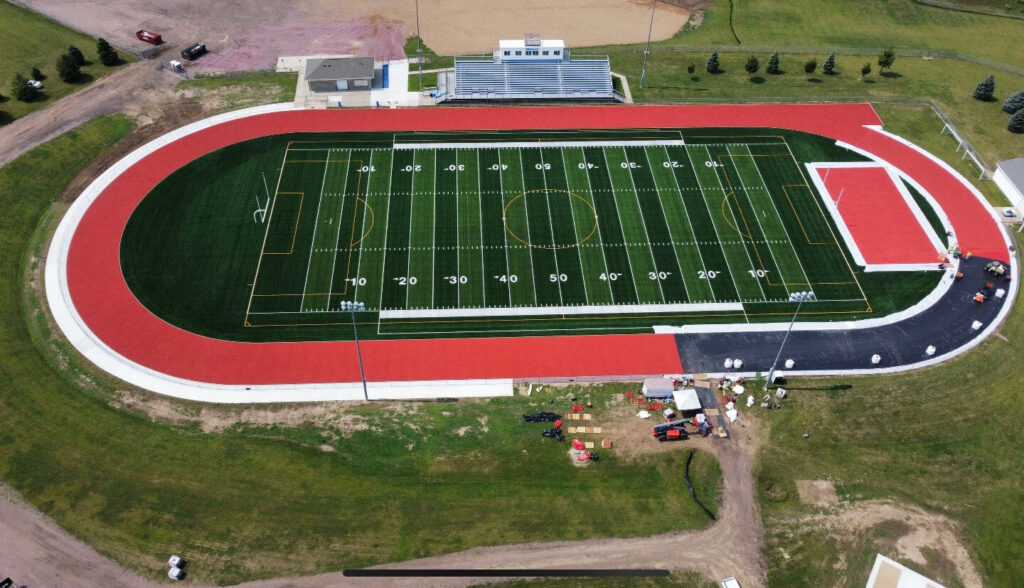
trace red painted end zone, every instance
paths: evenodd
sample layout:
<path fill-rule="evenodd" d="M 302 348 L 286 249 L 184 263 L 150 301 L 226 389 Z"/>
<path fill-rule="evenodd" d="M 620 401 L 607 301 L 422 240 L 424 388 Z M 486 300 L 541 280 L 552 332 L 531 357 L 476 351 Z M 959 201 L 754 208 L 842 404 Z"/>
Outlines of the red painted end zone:
<path fill-rule="evenodd" d="M 823 179 L 830 198 L 838 204 L 838 210 L 847 229 L 866 263 L 870 265 L 907 264 L 934 264 L 942 260 L 943 252 L 926 233 L 926 220 L 916 216 L 886 169 L 879 166 L 867 167 L 843 167 L 817 168 L 816 172 Z"/>
<path fill-rule="evenodd" d="M 375 131 L 707 127 L 775 127 L 806 131 L 843 140 L 880 156 L 917 179 L 948 213 L 966 251 L 973 247 L 975 254 L 1009 260 L 999 229 L 986 208 L 956 178 L 914 149 L 862 126 L 880 124 L 870 105 L 742 105 L 738 106 L 577 107 L 332 110 L 278 112 L 220 123 L 179 139 L 149 155 L 125 171 L 102 192 L 82 218 L 69 247 L 67 274 L 68 286 L 75 308 L 88 328 L 109 347 L 127 359 L 167 375 L 202 382 L 235 385 L 353 382 L 360 379 L 352 342 L 234 343 L 198 336 L 168 324 L 145 309 L 127 287 L 119 266 L 119 240 L 129 217 L 142 198 L 167 175 L 200 156 L 233 143 L 270 134 L 310 131 Z M 364 348 L 368 379 L 375 381 L 580 376 L 671 373 L 683 370 L 672 337 L 667 335 L 592 336 L 368 341 Z"/>

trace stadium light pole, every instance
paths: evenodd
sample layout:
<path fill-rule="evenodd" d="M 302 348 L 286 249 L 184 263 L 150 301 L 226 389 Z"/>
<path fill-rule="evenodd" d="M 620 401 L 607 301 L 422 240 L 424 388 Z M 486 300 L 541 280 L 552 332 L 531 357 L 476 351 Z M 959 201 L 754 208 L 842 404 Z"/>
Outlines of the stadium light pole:
<path fill-rule="evenodd" d="M 351 302 L 345 301 L 341 303 L 342 310 L 346 310 L 351 312 L 354 336 L 364 395 L 364 400 L 368 400 L 367 384 L 365 374 L 358 335 L 356 319 L 356 312 L 361 312 L 365 311 L 365 304 L 361 302 Z"/>
<path fill-rule="evenodd" d="M 416 0 L 415 7 L 416 5 L 416 16 L 417 38 L 417 56 L 419 76 L 420 91 L 422 92 L 423 88 L 422 54 L 421 45 L 421 37 L 419 21 L 419 17 L 418 0 Z"/>
<path fill-rule="evenodd" d="M 775 371 L 785 345 L 792 330 L 803 302 L 813 300 L 815 294 L 811 291 L 803 291 L 799 292 L 790 293 L 789 300 L 799 302 L 781 344 L 776 357 L 768 373 L 764 389 L 765 393 L 772 383 Z"/>
<path fill-rule="evenodd" d="M 653 26 L 653 22 L 655 13 L 655 9 L 657 0 L 654 0 L 652 4 L 652 10 L 647 41 L 645 49 L 640 82 L 639 87 L 643 88 L 645 79 L 647 62 L 649 53 L 650 42 Z"/>

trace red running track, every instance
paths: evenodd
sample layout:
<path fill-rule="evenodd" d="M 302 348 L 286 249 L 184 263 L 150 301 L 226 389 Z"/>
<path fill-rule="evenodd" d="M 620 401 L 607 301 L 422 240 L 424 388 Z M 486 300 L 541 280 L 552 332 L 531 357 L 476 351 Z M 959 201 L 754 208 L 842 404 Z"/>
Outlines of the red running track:
<path fill-rule="evenodd" d="M 823 180 L 830 198 L 837 203 L 839 212 L 865 262 L 870 265 L 897 264 L 935 264 L 943 260 L 945 252 L 938 248 L 926 233 L 927 225 L 922 226 L 923 219 L 918 219 L 885 168 L 877 167 L 824 167 L 814 170 Z"/>
<path fill-rule="evenodd" d="M 352 382 L 360 380 L 352 342 L 238 343 L 198 336 L 170 325 L 143 308 L 128 288 L 119 266 L 119 242 L 128 218 L 141 199 L 169 174 L 202 155 L 237 142 L 271 134 L 316 131 L 490 130 L 702 127 L 773 127 L 804 131 L 838 139 L 872 152 L 910 174 L 937 200 L 952 221 L 965 252 L 1005 260 L 1009 258 L 1000 230 L 987 209 L 957 178 L 908 145 L 864 127 L 881 123 L 869 104 L 852 105 L 739 105 L 709 106 L 470 108 L 343 110 L 305 110 L 270 113 L 217 124 L 177 140 L 142 159 L 114 180 L 86 211 L 71 241 L 67 263 L 68 286 L 75 309 L 92 333 L 125 358 L 161 373 L 188 380 L 229 385 L 255 385 Z M 362 348 L 369 381 L 566 377 L 676 373 L 683 370 L 672 335 L 581 336 L 367 341 Z"/>

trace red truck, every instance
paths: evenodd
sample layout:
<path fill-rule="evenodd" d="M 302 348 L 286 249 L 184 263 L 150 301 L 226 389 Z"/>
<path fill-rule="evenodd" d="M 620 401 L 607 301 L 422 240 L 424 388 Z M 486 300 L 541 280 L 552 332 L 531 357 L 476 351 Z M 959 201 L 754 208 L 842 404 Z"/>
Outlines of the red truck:
<path fill-rule="evenodd" d="M 146 30 L 140 30 L 135 33 L 137 38 L 142 41 L 158 45 L 162 43 L 162 38 L 160 34 L 156 33 Z"/>

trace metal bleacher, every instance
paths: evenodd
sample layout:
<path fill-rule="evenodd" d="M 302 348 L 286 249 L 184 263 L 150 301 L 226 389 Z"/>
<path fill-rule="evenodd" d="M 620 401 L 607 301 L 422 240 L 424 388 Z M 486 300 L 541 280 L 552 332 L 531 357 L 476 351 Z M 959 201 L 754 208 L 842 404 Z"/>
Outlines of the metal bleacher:
<path fill-rule="evenodd" d="M 461 58 L 455 60 L 455 88 L 447 88 L 447 100 L 518 99 L 557 99 L 561 98 L 614 99 L 609 59 L 576 59 L 569 61 L 525 62 L 496 62 Z"/>

